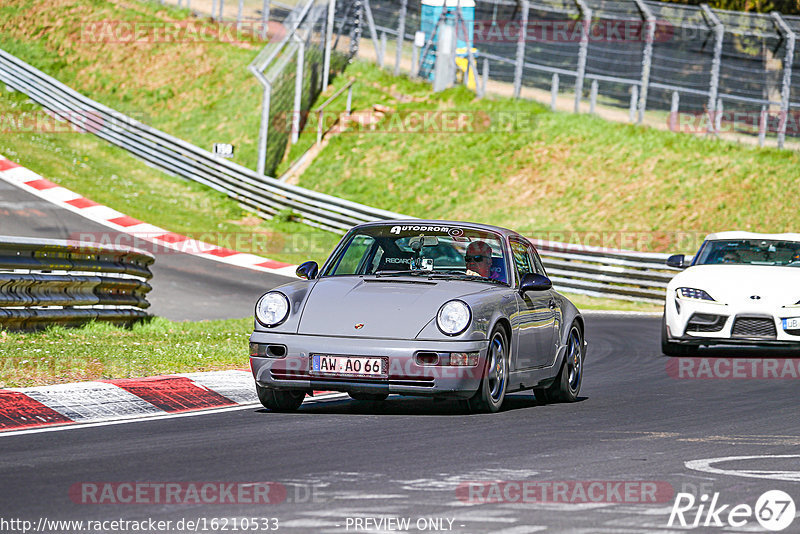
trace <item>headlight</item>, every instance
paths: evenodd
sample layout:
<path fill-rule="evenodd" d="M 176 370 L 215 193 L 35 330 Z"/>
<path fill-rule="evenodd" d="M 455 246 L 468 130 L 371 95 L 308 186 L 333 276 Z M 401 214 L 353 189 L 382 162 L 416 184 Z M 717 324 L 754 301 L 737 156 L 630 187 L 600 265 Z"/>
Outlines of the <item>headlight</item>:
<path fill-rule="evenodd" d="M 287 318 L 289 311 L 289 302 L 286 296 L 278 292 L 269 292 L 262 296 L 256 304 L 255 314 L 258 321 L 262 324 L 269 327 L 274 327 L 281 323 Z"/>
<path fill-rule="evenodd" d="M 465 330 L 471 321 L 471 311 L 468 305 L 461 301 L 457 300 L 453 300 L 444 304 L 439 310 L 437 316 L 437 326 L 445 335 L 455 335 L 459 334 Z"/>
<path fill-rule="evenodd" d="M 690 299 L 713 301 L 715 301 L 706 291 L 699 289 L 682 287 L 677 289 L 678 296 L 681 298 Z"/>

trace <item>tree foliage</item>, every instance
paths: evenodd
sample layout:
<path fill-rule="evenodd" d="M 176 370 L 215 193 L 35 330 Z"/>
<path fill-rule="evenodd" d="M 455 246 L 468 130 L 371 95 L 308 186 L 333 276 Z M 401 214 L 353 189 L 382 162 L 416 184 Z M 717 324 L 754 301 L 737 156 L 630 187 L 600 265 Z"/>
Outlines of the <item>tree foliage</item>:
<path fill-rule="evenodd" d="M 694 5 L 698 5 L 702 3 L 708 3 L 710 7 L 720 9 L 727 10 L 766 13 L 776 10 L 784 14 L 800 14 L 800 0 L 661 0 L 667 2 Z"/>

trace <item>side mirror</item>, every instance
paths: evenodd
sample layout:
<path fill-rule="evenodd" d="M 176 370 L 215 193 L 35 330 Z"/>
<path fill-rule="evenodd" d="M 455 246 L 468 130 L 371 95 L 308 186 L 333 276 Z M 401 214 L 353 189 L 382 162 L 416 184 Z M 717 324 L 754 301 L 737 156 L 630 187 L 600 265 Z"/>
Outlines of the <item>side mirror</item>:
<path fill-rule="evenodd" d="M 677 255 L 673 255 L 669 257 L 666 261 L 666 265 L 670 267 L 682 269 L 686 267 L 685 261 L 685 257 L 682 253 Z"/>
<path fill-rule="evenodd" d="M 296 270 L 296 274 L 299 278 L 309 280 L 315 279 L 317 277 L 319 269 L 317 263 L 313 261 L 307 261 L 298 266 Z"/>
<path fill-rule="evenodd" d="M 547 290 L 552 288 L 552 282 L 548 277 L 534 273 L 528 273 L 523 276 L 520 286 L 520 291 L 524 293 L 528 291 L 540 291 Z"/>

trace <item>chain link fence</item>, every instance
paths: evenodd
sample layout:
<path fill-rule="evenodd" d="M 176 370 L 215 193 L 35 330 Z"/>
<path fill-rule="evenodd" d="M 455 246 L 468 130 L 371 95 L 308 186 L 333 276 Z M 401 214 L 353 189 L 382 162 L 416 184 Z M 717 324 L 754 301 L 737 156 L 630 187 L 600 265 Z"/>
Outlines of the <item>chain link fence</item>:
<path fill-rule="evenodd" d="M 715 10 L 705 5 L 691 6 L 648 0 L 483 0 L 475 3 L 473 50 L 481 79 L 508 85 L 507 94 L 550 100 L 554 109 L 558 98 L 573 98 L 573 111 L 592 111 L 598 103 L 628 111 L 629 121 L 643 122 L 645 113 L 676 131 L 757 135 L 762 146 L 770 136 L 782 147 L 786 136 L 800 137 L 799 82 L 791 73 L 796 68 L 795 39 L 800 30 L 800 17 Z M 404 0 L 365 0 L 367 33 L 373 44 L 375 60 L 400 72 L 419 68 L 415 60 L 420 50 L 412 44 L 415 32 L 420 28 L 421 3 Z M 461 2 L 446 2 L 451 9 Z"/>

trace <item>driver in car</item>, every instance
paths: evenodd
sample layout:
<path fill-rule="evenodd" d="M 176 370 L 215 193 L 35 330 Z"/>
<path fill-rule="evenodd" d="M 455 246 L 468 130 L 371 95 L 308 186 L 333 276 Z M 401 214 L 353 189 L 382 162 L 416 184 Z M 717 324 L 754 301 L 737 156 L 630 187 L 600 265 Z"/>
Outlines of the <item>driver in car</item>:
<path fill-rule="evenodd" d="M 473 241 L 467 248 L 465 257 L 467 270 L 466 275 L 479 276 L 490 279 L 492 262 L 492 249 L 485 241 Z"/>

